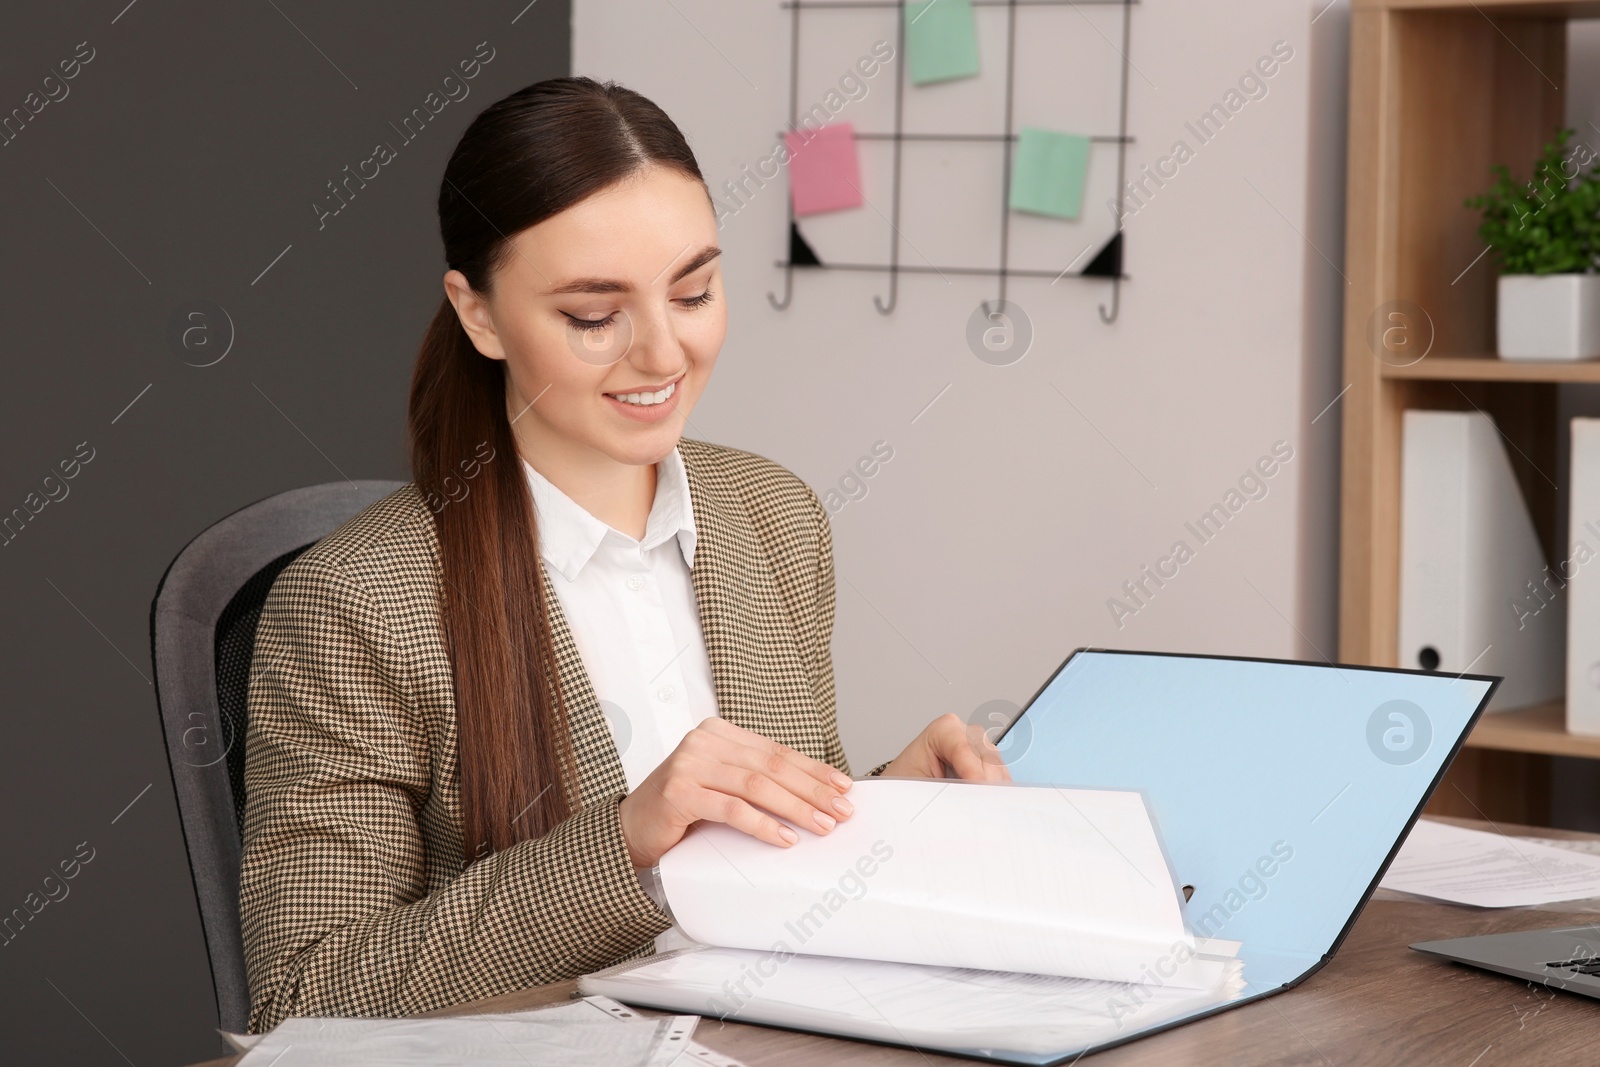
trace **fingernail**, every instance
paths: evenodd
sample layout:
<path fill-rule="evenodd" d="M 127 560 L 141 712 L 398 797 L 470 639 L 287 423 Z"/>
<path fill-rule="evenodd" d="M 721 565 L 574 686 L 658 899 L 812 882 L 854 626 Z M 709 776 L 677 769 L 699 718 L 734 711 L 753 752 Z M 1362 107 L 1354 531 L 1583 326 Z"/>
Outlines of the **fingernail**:
<path fill-rule="evenodd" d="M 780 837 L 787 843 L 791 845 L 798 841 L 798 834 L 792 829 L 785 825 L 781 825 L 778 831 Z"/>
<path fill-rule="evenodd" d="M 832 804 L 833 808 L 842 816 L 847 817 L 853 813 L 853 806 L 848 800 L 841 796 L 833 799 Z"/>
<path fill-rule="evenodd" d="M 817 811 L 813 815 L 813 819 L 823 831 L 830 831 L 837 825 L 837 821 L 823 812 Z"/>
<path fill-rule="evenodd" d="M 848 791 L 853 784 L 852 779 L 839 772 L 835 771 L 830 774 L 830 780 L 836 787 L 842 791 Z"/>

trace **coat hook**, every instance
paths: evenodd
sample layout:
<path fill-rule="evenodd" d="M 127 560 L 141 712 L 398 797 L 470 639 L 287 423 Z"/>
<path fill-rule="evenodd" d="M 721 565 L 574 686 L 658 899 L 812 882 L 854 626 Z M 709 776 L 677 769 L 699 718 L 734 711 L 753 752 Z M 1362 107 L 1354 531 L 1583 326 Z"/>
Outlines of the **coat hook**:
<path fill-rule="evenodd" d="M 777 310 L 786 310 L 792 300 L 793 267 L 785 267 L 785 276 L 784 296 L 780 302 L 772 292 L 768 291 L 767 298 L 772 307 Z"/>
<path fill-rule="evenodd" d="M 890 267 L 890 285 L 887 305 L 880 296 L 874 296 L 874 305 L 880 314 L 889 315 L 894 309 L 897 302 L 897 291 L 898 271 Z"/>
<path fill-rule="evenodd" d="M 1099 313 L 1103 323 L 1110 324 L 1116 321 L 1119 311 L 1120 277 L 1113 279 L 1111 309 L 1109 314 L 1104 304 L 1099 305 Z"/>

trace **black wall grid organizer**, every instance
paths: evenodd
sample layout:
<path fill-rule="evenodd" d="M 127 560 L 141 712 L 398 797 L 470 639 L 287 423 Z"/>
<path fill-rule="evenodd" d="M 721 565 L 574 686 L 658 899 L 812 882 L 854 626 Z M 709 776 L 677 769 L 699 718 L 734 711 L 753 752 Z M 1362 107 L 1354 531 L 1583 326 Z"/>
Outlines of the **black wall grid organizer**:
<path fill-rule="evenodd" d="M 1122 7 L 1118 133 L 1090 136 L 1090 141 L 1117 145 L 1117 217 L 1122 218 L 1127 148 L 1134 140 L 1127 131 L 1131 9 L 1139 0 L 971 0 L 973 7 L 1003 7 L 1007 9 L 1004 127 L 999 133 L 914 133 L 903 131 L 903 103 L 907 76 L 904 69 L 896 69 L 893 130 L 885 132 L 855 132 L 856 141 L 888 141 L 894 143 L 889 221 L 891 236 L 887 264 L 823 262 L 801 235 L 789 198 L 787 256 L 774 264 L 784 270 L 783 296 L 768 292 L 769 303 L 780 311 L 792 304 L 795 269 L 875 272 L 888 274 L 888 295 L 874 295 L 874 306 L 885 316 L 895 309 L 900 274 L 974 275 L 998 278 L 998 305 L 1004 308 L 1009 277 L 1076 278 L 1110 281 L 1110 305 L 1100 304 L 1099 315 L 1108 325 L 1118 318 L 1121 283 L 1129 278 L 1124 272 L 1124 237 L 1121 226 L 1080 272 L 1069 274 L 1075 262 L 1058 272 L 1010 266 L 1010 225 L 1011 145 L 1019 138 L 1012 125 L 1015 82 L 1015 47 L 1019 7 L 1110 6 Z M 993 266 L 906 265 L 900 261 L 900 197 L 902 178 L 901 145 L 910 140 L 1000 144 L 1004 170 L 1001 181 L 999 263 Z M 789 131 L 798 129 L 798 73 L 802 12 L 822 9 L 851 10 L 891 8 L 896 10 L 897 39 L 896 58 L 904 68 L 905 40 L 905 0 L 785 0 L 779 5 L 791 12 Z"/>

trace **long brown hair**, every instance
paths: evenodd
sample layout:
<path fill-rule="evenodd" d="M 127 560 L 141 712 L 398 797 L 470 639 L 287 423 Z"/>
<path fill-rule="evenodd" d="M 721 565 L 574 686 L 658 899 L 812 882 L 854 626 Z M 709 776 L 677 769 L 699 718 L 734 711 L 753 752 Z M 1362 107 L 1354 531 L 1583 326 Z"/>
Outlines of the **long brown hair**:
<path fill-rule="evenodd" d="M 533 507 L 508 417 L 504 365 L 477 352 L 446 297 L 427 328 L 417 359 L 408 403 L 413 479 L 433 513 L 442 566 L 441 611 L 455 694 L 465 862 L 549 831 L 572 812 L 580 800 L 547 607 Z M 581 76 L 536 82 L 489 106 L 467 127 L 447 164 L 437 202 L 446 262 L 480 294 L 490 294 L 496 272 L 515 253 L 509 238 L 653 163 L 704 180 L 681 131 L 659 107 L 635 91 Z"/>

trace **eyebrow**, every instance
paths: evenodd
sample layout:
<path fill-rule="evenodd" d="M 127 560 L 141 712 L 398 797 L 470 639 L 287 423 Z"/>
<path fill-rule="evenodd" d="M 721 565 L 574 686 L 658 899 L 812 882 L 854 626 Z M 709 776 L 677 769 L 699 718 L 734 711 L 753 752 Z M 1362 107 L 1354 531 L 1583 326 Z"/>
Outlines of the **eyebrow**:
<path fill-rule="evenodd" d="M 585 277 L 576 279 L 551 288 L 548 292 L 552 295 L 580 293 L 625 293 L 634 291 L 630 282 L 596 277 Z M 722 249 L 715 245 L 707 245 L 702 248 L 671 276 L 669 284 L 675 283 L 720 256 Z"/>

